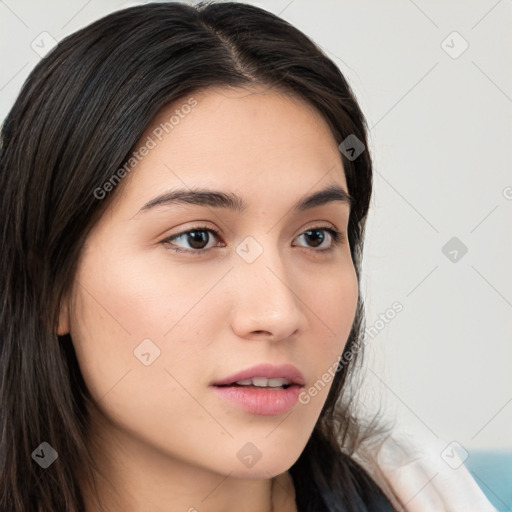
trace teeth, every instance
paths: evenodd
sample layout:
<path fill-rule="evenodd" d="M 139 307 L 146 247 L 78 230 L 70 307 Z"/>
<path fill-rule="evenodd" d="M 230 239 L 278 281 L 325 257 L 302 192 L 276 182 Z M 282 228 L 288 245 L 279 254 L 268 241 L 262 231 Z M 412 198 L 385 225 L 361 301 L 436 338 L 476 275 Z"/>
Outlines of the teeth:
<path fill-rule="evenodd" d="M 289 384 L 291 383 L 286 379 L 280 378 L 274 378 L 272 379 L 268 379 L 267 384 L 268 386 L 273 387 L 278 387 Z"/>
<path fill-rule="evenodd" d="M 273 378 L 269 379 L 264 377 L 254 377 L 256 378 L 241 380 L 236 382 L 236 384 L 248 386 L 249 385 L 260 387 L 281 387 L 284 385 L 289 385 L 290 381 L 285 378 Z"/>

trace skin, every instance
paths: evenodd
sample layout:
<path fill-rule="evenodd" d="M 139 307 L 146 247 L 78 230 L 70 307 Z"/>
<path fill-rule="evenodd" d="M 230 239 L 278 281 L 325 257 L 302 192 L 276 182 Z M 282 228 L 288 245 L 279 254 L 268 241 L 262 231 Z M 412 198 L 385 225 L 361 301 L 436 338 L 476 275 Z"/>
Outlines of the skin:
<path fill-rule="evenodd" d="M 99 409 L 91 412 L 90 448 L 103 475 L 98 477 L 98 491 L 104 510 L 134 512 L 164 512 L 223 512 L 234 508 L 241 512 L 296 511 L 293 483 L 288 471 L 300 455 L 316 423 L 332 382 L 327 383 L 308 404 L 297 403 L 291 412 L 270 417 L 248 413 L 217 396 L 208 385 L 214 381 L 261 362 L 294 364 L 303 374 L 308 388 L 318 381 L 342 353 L 356 312 L 358 284 L 346 236 L 350 206 L 338 200 L 298 213 L 291 208 L 302 197 L 334 184 L 348 190 L 338 144 L 322 117 L 306 103 L 276 90 L 212 88 L 192 95 L 199 102 L 119 184 L 114 200 L 87 237 L 70 297 L 62 303 L 58 334 L 70 333 L 85 382 Z M 174 188 L 208 187 L 241 196 L 248 206 L 242 214 L 220 208 L 186 204 L 162 206 L 138 213 L 147 201 Z M 208 234 L 200 254 L 175 253 L 164 240 L 200 225 L 216 230 L 220 235 Z M 248 235 L 253 237 L 264 251 L 253 263 L 246 262 L 235 249 Z M 134 355 L 134 350 L 147 337 L 160 349 L 160 355 L 147 367 Z M 238 459 L 237 452 L 249 441 L 261 452 L 261 459 L 249 469 Z M 340 245 L 334 245 L 328 232 L 322 231 L 324 243 L 303 234 L 317 227 L 333 228 L 346 235 Z M 188 98 L 163 109 L 140 139 L 141 143 Z M 175 247 L 195 252 L 189 235 L 174 240 Z M 88 511 L 99 510 L 91 491 L 86 490 Z M 333 245 L 332 253 L 319 251 Z"/>

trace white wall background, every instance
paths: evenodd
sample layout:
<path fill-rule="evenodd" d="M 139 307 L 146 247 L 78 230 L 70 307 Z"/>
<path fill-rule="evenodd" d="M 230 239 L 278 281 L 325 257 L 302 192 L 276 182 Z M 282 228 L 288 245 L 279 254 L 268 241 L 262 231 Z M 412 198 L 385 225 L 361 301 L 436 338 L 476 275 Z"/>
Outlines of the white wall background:
<path fill-rule="evenodd" d="M 339 66 L 356 93 L 371 128 L 370 140 L 375 166 L 375 194 L 368 229 L 363 273 L 368 313 L 367 324 L 378 330 L 368 346 L 367 391 L 373 401 L 381 399 L 404 423 L 447 441 L 456 440 L 468 450 L 480 448 L 512 448 L 512 107 L 512 4 L 510 0 L 453 1 L 437 2 L 432 0 L 350 1 L 265 0 L 253 3 L 282 16 L 314 39 Z M 0 120 L 5 117 L 28 74 L 40 58 L 33 48 L 47 44 L 50 36 L 39 36 L 43 31 L 58 40 L 111 11 L 137 3 L 108 0 L 0 0 Z M 468 248 L 464 256 L 456 245 L 457 261 L 451 261 L 441 249 L 454 236 Z M 377 322 L 397 300 L 404 308 L 392 320 Z"/>

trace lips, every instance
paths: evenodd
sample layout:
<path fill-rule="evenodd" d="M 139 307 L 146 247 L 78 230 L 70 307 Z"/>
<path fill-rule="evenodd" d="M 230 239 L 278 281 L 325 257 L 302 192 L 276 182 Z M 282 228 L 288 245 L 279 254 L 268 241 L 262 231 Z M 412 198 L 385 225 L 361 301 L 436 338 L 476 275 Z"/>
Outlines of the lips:
<path fill-rule="evenodd" d="M 288 412 L 297 404 L 298 398 L 305 383 L 304 377 L 298 369 L 292 365 L 288 364 L 283 365 L 259 364 L 214 382 L 210 386 L 214 392 L 224 403 L 228 403 L 230 407 L 234 406 L 240 410 L 256 415 L 265 416 L 274 416 L 283 414 Z M 247 385 L 243 381 L 252 381 L 253 385 Z M 285 380 L 288 384 L 281 386 L 277 386 L 280 382 L 284 384 Z M 243 385 L 236 384 L 241 381 Z"/>
<path fill-rule="evenodd" d="M 294 366 L 289 364 L 279 365 L 274 365 L 266 363 L 253 366 L 212 383 L 211 386 L 225 386 L 234 385 L 237 381 L 241 381 L 261 377 L 269 379 L 274 379 L 278 378 L 287 379 L 291 385 L 297 385 L 301 387 L 305 385 L 305 380 L 301 372 Z"/>

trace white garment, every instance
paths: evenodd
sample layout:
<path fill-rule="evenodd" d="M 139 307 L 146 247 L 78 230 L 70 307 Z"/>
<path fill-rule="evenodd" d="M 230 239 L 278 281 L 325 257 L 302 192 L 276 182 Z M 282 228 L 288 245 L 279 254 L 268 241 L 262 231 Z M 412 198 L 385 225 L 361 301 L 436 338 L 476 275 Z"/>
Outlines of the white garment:
<path fill-rule="evenodd" d="M 381 487 L 398 511 L 403 512 L 498 512 L 488 500 L 463 463 L 457 452 L 457 445 L 446 441 L 401 427 L 400 430 L 396 430 L 380 445 L 372 450 L 369 446 L 364 448 L 364 456 L 360 457 L 356 453 L 355 458 L 371 475 Z"/>

